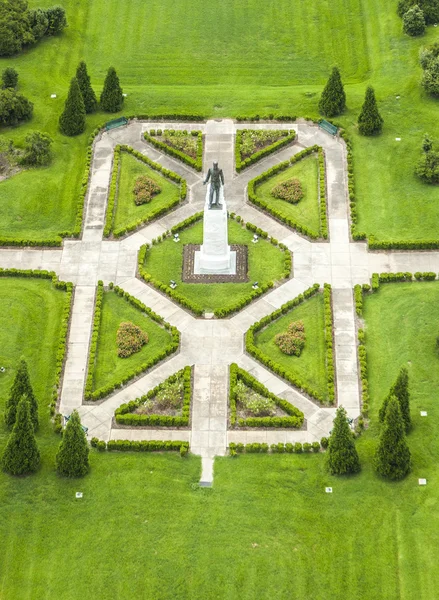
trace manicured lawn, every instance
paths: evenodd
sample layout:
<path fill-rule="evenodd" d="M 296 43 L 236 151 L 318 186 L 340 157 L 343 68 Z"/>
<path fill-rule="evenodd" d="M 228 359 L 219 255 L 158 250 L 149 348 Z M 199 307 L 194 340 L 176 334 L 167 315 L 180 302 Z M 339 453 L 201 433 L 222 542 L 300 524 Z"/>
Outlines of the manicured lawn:
<path fill-rule="evenodd" d="M 312 155 L 303 159 L 259 185 L 256 189 L 257 196 L 266 202 L 273 209 L 292 219 L 299 224 L 307 227 L 318 236 L 320 231 L 320 220 L 318 190 L 318 171 L 319 167 L 317 155 Z M 271 192 L 275 186 L 291 178 L 296 178 L 301 182 L 304 196 L 297 204 L 292 204 L 284 200 L 274 197 Z"/>
<path fill-rule="evenodd" d="M 179 187 L 161 175 L 156 171 L 126 152 L 121 152 L 119 184 L 114 217 L 113 226 L 116 230 L 130 225 L 136 222 L 140 219 L 147 219 L 150 214 L 161 208 L 166 206 L 179 197 Z M 152 201 L 146 204 L 137 206 L 134 201 L 134 196 L 133 189 L 137 178 L 142 175 L 145 175 L 156 182 L 161 187 L 161 192 L 157 195 L 153 197 Z"/>
<path fill-rule="evenodd" d="M 94 374 L 94 390 L 98 389 L 119 381 L 126 375 L 153 357 L 165 347 L 171 340 L 171 334 L 131 305 L 123 298 L 110 291 L 104 292 L 101 317 L 100 334 L 98 340 L 96 366 Z M 140 351 L 126 358 L 119 358 L 117 354 L 117 346 L 116 339 L 117 331 L 121 323 L 127 321 L 132 322 L 148 334 L 149 340 Z"/>
<path fill-rule="evenodd" d="M 325 352 L 324 307 L 323 296 L 319 293 L 269 325 L 260 332 L 255 335 L 255 345 L 270 359 L 279 364 L 289 372 L 298 377 L 327 399 L 327 378 Z M 290 322 L 302 320 L 305 326 L 306 342 L 305 347 L 299 357 L 284 354 L 275 343 L 275 336 L 286 331 Z"/>
<path fill-rule="evenodd" d="M 226 308 L 237 303 L 239 299 L 247 296 L 252 290 L 252 283 L 258 280 L 259 286 L 266 282 L 280 280 L 284 271 L 284 256 L 283 252 L 266 240 L 260 239 L 257 244 L 250 243 L 254 234 L 230 218 L 228 222 L 230 244 L 242 244 L 248 246 L 248 283 L 223 283 L 207 284 L 183 283 L 181 279 L 183 258 L 182 253 L 184 244 L 202 244 L 203 236 L 203 223 L 199 222 L 179 233 L 181 241 L 178 245 L 170 238 L 152 247 L 146 254 L 145 267 L 148 273 L 152 275 L 154 279 L 168 285 L 172 278 L 177 284 L 177 289 L 180 294 L 191 300 L 209 312 L 219 308 Z"/>

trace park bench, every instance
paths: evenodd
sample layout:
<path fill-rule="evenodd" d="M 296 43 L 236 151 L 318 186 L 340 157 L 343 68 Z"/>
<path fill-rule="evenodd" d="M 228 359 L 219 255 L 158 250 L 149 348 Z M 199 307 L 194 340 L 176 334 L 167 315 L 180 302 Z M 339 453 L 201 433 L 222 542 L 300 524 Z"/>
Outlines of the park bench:
<path fill-rule="evenodd" d="M 128 124 L 128 119 L 125 117 L 120 117 L 118 118 L 110 121 L 105 124 L 105 130 L 108 131 L 115 128 L 122 126 L 124 126 Z"/>
<path fill-rule="evenodd" d="M 70 419 L 71 415 L 64 415 L 64 426 Z M 88 428 L 82 425 L 81 426 L 85 434 L 89 433 L 88 432 Z"/>
<path fill-rule="evenodd" d="M 322 119 L 323 120 L 320 120 L 318 124 L 320 128 L 321 128 L 332 135 L 336 135 L 338 130 L 338 128 L 332 124 L 327 121 Z"/>

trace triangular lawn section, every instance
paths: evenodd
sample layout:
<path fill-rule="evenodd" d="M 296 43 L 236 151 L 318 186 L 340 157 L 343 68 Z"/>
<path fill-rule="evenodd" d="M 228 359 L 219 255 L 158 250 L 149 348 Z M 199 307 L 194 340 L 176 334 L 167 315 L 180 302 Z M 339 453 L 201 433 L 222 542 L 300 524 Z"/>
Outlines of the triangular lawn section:
<path fill-rule="evenodd" d="M 254 342 L 256 347 L 261 353 L 262 362 L 270 368 L 270 362 L 280 366 L 288 373 L 308 387 L 312 396 L 325 402 L 328 400 L 328 385 L 326 361 L 324 304 L 323 293 L 318 292 L 271 323 L 254 335 Z M 290 322 L 302 320 L 305 328 L 306 342 L 300 356 L 291 356 L 283 353 L 275 343 L 275 336 L 286 331 Z"/>
<path fill-rule="evenodd" d="M 126 382 L 137 374 L 140 367 L 158 356 L 172 341 L 172 337 L 169 331 L 165 329 L 130 303 L 127 299 L 110 290 L 103 292 L 102 309 L 98 337 L 95 367 L 94 366 L 93 388 L 94 392 L 102 388 Z M 116 340 L 117 330 L 122 322 L 132 322 L 148 334 L 149 340 L 139 351 L 126 358 L 119 358 Z"/>
<path fill-rule="evenodd" d="M 319 184 L 319 170 L 318 153 L 313 153 L 303 158 L 284 170 L 274 175 L 256 187 L 255 192 L 257 197 L 268 204 L 268 210 L 272 209 L 293 220 L 294 222 L 307 228 L 318 237 L 320 236 L 320 216 L 318 186 Z M 296 178 L 301 182 L 304 196 L 297 204 L 293 204 L 281 199 L 274 197 L 271 192 L 275 186 L 291 178 Z"/>
<path fill-rule="evenodd" d="M 115 208 L 113 224 L 113 230 L 117 231 L 124 228 L 129 228 L 135 224 L 140 220 L 145 220 L 151 215 L 160 209 L 164 209 L 180 198 L 180 190 L 178 185 L 174 183 L 146 164 L 136 158 L 131 154 L 122 150 L 120 155 L 119 180 Z M 140 175 L 145 175 L 153 180 L 160 186 L 161 190 L 149 203 L 140 205 L 135 205 L 133 189 L 136 181 Z"/>

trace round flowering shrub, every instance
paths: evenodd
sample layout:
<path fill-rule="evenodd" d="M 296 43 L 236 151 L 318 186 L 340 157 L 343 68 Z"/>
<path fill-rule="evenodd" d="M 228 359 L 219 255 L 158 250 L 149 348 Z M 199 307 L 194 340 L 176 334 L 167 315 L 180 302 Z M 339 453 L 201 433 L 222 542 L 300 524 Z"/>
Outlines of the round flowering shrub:
<path fill-rule="evenodd" d="M 288 327 L 286 332 L 277 334 L 275 338 L 275 343 L 284 354 L 291 355 L 300 356 L 305 344 L 306 339 L 303 321 L 298 321 L 296 322 L 292 322 Z"/>
<path fill-rule="evenodd" d="M 144 204 L 150 202 L 153 197 L 158 194 L 161 190 L 160 186 L 154 181 L 150 178 L 144 175 L 142 175 L 136 180 L 135 185 L 133 190 L 134 194 L 134 200 L 136 205 Z"/>
<path fill-rule="evenodd" d="M 293 178 L 285 181 L 277 185 L 272 189 L 271 194 L 276 198 L 284 200 L 290 203 L 295 204 L 299 202 L 303 198 L 304 194 L 301 183 L 297 178 Z"/>
<path fill-rule="evenodd" d="M 136 325 L 130 322 L 121 323 L 117 332 L 117 338 L 118 356 L 122 358 L 128 357 L 141 350 L 142 346 L 148 343 L 149 338 L 147 333 L 143 331 Z"/>

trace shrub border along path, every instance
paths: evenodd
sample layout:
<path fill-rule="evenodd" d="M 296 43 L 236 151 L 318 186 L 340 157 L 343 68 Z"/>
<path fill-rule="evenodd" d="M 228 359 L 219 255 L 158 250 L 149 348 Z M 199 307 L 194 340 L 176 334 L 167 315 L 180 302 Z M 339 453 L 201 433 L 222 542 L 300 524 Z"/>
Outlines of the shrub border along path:
<path fill-rule="evenodd" d="M 68 345 L 68 353 L 63 379 L 60 410 L 65 415 L 77 408 L 91 436 L 108 441 L 129 438 L 134 441 L 149 440 L 190 442 L 192 452 L 202 455 L 202 480 L 211 481 L 213 476 L 213 456 L 224 454 L 230 443 L 311 443 L 327 436 L 332 427 L 334 408 L 322 408 L 244 353 L 243 335 L 254 322 L 271 313 L 318 281 L 331 283 L 337 400 L 354 419 L 360 415 L 360 398 L 353 285 L 369 283 L 373 273 L 404 272 L 439 272 L 439 252 L 368 252 L 365 242 L 351 242 L 348 198 L 346 150 L 343 142 L 326 134 L 311 123 L 287 124 L 261 123 L 240 125 L 224 119 L 205 123 L 161 123 L 161 127 L 202 130 L 205 137 L 205 153 L 209 161 L 215 156 L 224 170 L 228 208 L 287 246 L 293 253 L 293 278 L 281 285 L 225 321 L 196 319 L 165 296 L 136 278 L 137 254 L 139 248 L 203 209 L 205 195 L 201 175 L 144 143 L 141 134 L 158 124 L 151 122 L 132 122 L 125 128 L 113 130 L 96 139 L 90 159 L 91 173 L 86 200 L 83 234 L 81 240 L 65 240 L 62 249 L 0 249 L 0 267 L 21 269 L 36 267 L 56 272 L 60 278 L 76 284 Z M 104 401 L 91 406 L 81 404 L 90 342 L 96 284 L 100 278 L 106 284 L 113 281 L 181 331 L 180 351 Z M 320 145 L 325 151 L 327 189 L 329 242 L 311 242 L 246 203 L 245 188 L 250 180 L 305 148 Z M 119 241 L 102 241 L 114 148 L 119 144 L 126 144 L 185 179 L 188 185 L 188 203 Z M 194 384 L 192 430 L 122 430 L 111 429 L 113 413 L 120 405 L 145 393 L 187 364 L 194 364 Z M 227 409 L 228 367 L 234 362 L 251 374 L 272 393 L 287 400 L 304 413 L 306 430 L 227 431 Z M 295 129 L 298 135 L 296 144 L 264 158 L 238 175 L 234 173 L 233 138 L 241 127 Z"/>

